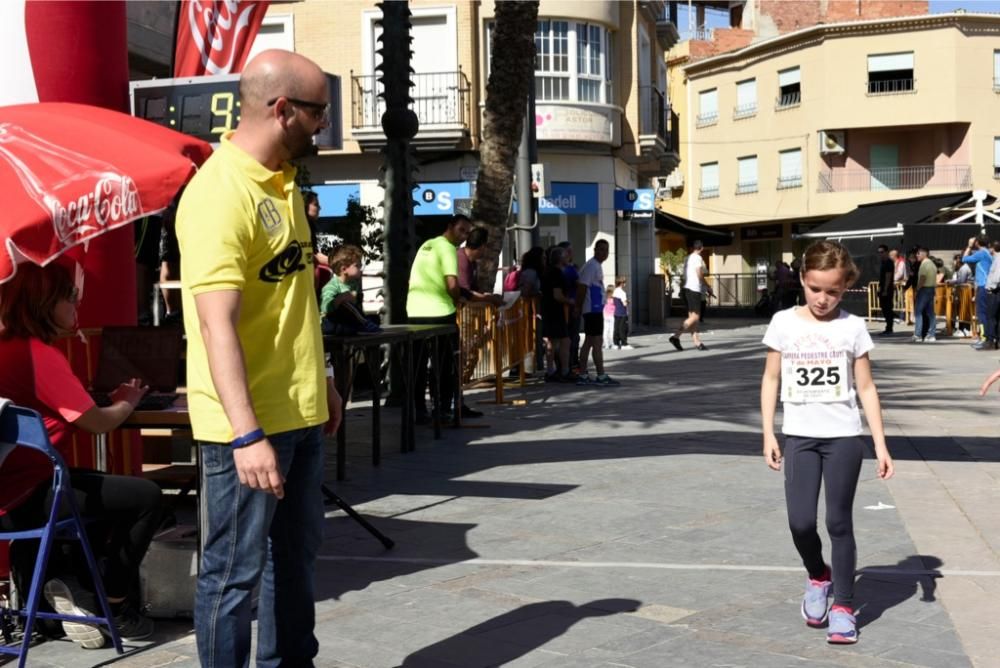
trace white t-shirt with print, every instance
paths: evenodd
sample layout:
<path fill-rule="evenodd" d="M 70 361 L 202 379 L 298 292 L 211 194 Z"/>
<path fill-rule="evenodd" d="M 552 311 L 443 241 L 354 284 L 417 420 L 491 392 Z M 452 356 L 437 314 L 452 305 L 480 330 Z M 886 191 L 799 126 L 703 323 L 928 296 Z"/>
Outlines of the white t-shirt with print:
<path fill-rule="evenodd" d="M 687 257 L 685 281 L 683 287 L 699 293 L 702 289 L 702 281 L 698 274 L 698 270 L 702 269 L 704 274 L 705 263 L 703 259 L 699 253 L 692 253 Z"/>
<path fill-rule="evenodd" d="M 834 438 L 860 435 L 863 431 L 856 399 L 853 371 L 854 360 L 873 349 L 874 345 L 863 319 L 842 310 L 835 320 L 821 322 L 807 319 L 798 314 L 800 307 L 793 307 L 777 313 L 773 316 L 762 342 L 782 355 L 782 382 L 781 393 L 784 415 L 782 432 L 786 435 L 817 438 Z"/>

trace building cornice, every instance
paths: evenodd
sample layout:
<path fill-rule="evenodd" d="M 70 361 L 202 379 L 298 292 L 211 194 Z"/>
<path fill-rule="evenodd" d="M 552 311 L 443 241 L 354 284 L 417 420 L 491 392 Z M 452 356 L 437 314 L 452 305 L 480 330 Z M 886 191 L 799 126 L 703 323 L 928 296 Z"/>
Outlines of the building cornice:
<path fill-rule="evenodd" d="M 902 17 L 897 18 L 820 24 L 751 44 L 738 50 L 694 61 L 682 67 L 687 79 L 699 78 L 733 70 L 739 70 L 790 51 L 816 46 L 829 38 L 863 35 L 876 35 L 953 27 L 971 33 L 986 33 L 1000 35 L 1000 14 L 949 13 Z"/>

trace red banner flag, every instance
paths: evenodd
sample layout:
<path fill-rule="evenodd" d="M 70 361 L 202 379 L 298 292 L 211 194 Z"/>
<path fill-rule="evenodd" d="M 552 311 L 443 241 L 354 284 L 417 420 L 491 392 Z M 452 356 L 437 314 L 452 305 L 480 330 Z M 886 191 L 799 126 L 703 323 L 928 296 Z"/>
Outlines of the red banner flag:
<path fill-rule="evenodd" d="M 237 73 L 241 71 L 265 16 L 269 0 L 181 0 L 177 24 L 174 63 L 174 77 L 183 77 Z"/>

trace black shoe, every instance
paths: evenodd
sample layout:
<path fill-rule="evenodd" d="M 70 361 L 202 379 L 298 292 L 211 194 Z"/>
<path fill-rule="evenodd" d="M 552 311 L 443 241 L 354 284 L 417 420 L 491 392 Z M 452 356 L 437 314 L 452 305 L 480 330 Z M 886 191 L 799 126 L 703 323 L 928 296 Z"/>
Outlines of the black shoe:
<path fill-rule="evenodd" d="M 683 350 L 679 337 L 676 335 L 669 337 L 670 343 L 679 351 Z"/>
<path fill-rule="evenodd" d="M 708 349 L 709 348 L 702 343 L 699 343 L 697 347 L 698 350 L 703 351 L 707 351 Z"/>
<path fill-rule="evenodd" d="M 888 337 L 893 336 L 894 332 L 891 330 L 885 330 L 883 331 L 878 333 L 877 335 L 881 337 Z"/>
<path fill-rule="evenodd" d="M 121 640 L 134 641 L 146 639 L 153 635 L 154 627 L 152 620 L 140 613 L 130 602 L 126 601 L 122 605 L 120 611 L 114 615 L 114 622 Z"/>
<path fill-rule="evenodd" d="M 463 405 L 461 411 L 461 418 L 478 418 L 483 417 L 484 413 L 478 410 L 472 408 L 466 405 Z"/>

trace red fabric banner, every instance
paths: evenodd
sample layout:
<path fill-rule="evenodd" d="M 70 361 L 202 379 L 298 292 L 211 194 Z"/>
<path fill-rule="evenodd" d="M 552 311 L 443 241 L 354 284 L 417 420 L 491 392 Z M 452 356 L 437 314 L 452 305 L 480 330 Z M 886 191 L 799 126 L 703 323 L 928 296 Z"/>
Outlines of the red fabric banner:
<path fill-rule="evenodd" d="M 177 24 L 174 61 L 174 77 L 183 77 L 237 73 L 241 72 L 265 15 L 269 0 L 181 0 Z"/>

